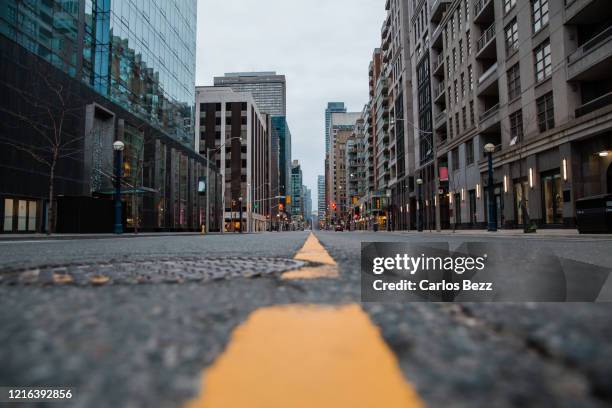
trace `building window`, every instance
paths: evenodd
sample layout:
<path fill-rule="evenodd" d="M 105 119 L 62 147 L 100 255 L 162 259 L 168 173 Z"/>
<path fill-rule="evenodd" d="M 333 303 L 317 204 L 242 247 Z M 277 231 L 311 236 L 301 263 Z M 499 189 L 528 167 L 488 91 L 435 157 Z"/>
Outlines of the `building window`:
<path fill-rule="evenodd" d="M 475 102 L 471 101 L 469 103 L 470 124 L 475 125 L 475 118 L 474 107 L 474 103 Z"/>
<path fill-rule="evenodd" d="M 458 103 L 458 94 L 459 96 L 458 89 L 458 85 L 457 80 L 454 80 L 454 89 L 455 103 Z"/>
<path fill-rule="evenodd" d="M 458 148 L 456 148 L 452 150 L 451 158 L 452 162 L 452 169 L 454 170 L 458 170 L 459 168 L 459 153 Z"/>
<path fill-rule="evenodd" d="M 463 42 L 463 41 L 461 38 L 459 41 L 459 60 L 460 64 L 462 64 L 464 60 Z"/>
<path fill-rule="evenodd" d="M 468 73 L 470 86 L 470 90 L 472 90 L 474 89 L 474 85 L 473 72 L 471 64 L 469 67 L 468 65 Z"/>
<path fill-rule="evenodd" d="M 510 134 L 511 140 L 517 142 L 523 139 L 523 127 L 522 112 L 523 111 L 519 110 L 509 115 L 510 123 Z"/>
<path fill-rule="evenodd" d="M 468 56 L 471 55 L 471 32 L 468 30 L 466 33 L 467 54 Z"/>
<path fill-rule="evenodd" d="M 452 138 L 453 136 L 453 128 L 452 119 L 453 118 L 449 119 L 448 123 L 449 131 L 449 137 Z"/>
<path fill-rule="evenodd" d="M 536 77 L 537 83 L 545 79 L 550 76 L 552 72 L 551 61 L 551 54 L 550 41 L 551 40 L 547 39 L 534 50 L 535 59 L 536 63 Z"/>
<path fill-rule="evenodd" d="M 466 93 L 465 86 L 465 77 L 464 73 L 461 73 L 460 77 L 461 87 L 461 95 L 463 99 L 465 96 L 465 91 Z"/>
<path fill-rule="evenodd" d="M 462 116 L 463 128 L 466 129 L 467 129 L 467 117 L 466 108 L 464 105 L 462 108 Z"/>
<path fill-rule="evenodd" d="M 518 49 L 519 45 L 518 38 L 518 28 L 517 19 L 515 18 L 505 27 L 505 37 L 506 53 L 509 54 L 513 52 Z"/>
<path fill-rule="evenodd" d="M 516 0 L 504 0 L 504 12 L 507 13 L 516 5 Z"/>
<path fill-rule="evenodd" d="M 532 12 L 534 32 L 537 32 L 548 23 L 549 17 L 549 9 L 548 0 L 532 0 Z"/>
<path fill-rule="evenodd" d="M 520 67 L 518 63 L 517 63 L 507 71 L 508 93 L 509 100 L 512 100 L 520 96 L 521 92 L 520 73 Z"/>
<path fill-rule="evenodd" d="M 554 115 L 553 96 L 552 92 L 551 92 L 537 99 L 537 104 L 538 124 L 540 132 L 543 132 L 549 129 L 554 128 Z"/>
<path fill-rule="evenodd" d="M 457 69 L 457 63 L 456 52 L 456 48 L 453 48 L 452 54 L 453 62 L 453 70 L 456 71 Z"/>
<path fill-rule="evenodd" d="M 474 145 L 473 140 L 470 140 L 466 142 L 466 161 L 467 165 L 470 165 L 474 163 Z"/>
<path fill-rule="evenodd" d="M 457 134 L 460 134 L 459 116 L 459 115 L 458 111 L 456 114 L 455 112 L 455 124 L 457 132 Z"/>

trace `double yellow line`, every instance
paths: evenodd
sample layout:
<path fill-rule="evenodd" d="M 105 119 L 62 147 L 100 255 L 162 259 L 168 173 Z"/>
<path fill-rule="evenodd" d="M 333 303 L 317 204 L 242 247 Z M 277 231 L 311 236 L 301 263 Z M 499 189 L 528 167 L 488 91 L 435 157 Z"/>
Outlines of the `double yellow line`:
<path fill-rule="evenodd" d="M 225 351 L 203 374 L 201 394 L 187 404 L 187 408 L 259 408 L 378 407 L 392 408 L 423 407 L 423 403 L 412 386 L 404 379 L 395 356 L 385 343 L 378 329 L 358 304 L 339 306 L 289 305 L 263 308 L 253 312 L 243 324 L 236 328 Z M 337 264 L 312 233 L 294 258 L 320 264 L 297 271 L 285 273 L 283 279 L 335 278 L 339 276 Z"/>

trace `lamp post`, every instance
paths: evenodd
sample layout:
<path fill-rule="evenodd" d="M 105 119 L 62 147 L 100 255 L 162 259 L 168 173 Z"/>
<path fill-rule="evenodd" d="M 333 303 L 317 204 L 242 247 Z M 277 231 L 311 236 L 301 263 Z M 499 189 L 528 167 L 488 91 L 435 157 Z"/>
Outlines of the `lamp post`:
<path fill-rule="evenodd" d="M 424 231 L 423 230 L 423 222 L 422 217 L 423 219 L 422 190 L 423 179 L 419 178 L 416 180 L 417 186 L 417 207 L 418 205 L 417 212 L 417 230 L 420 232 Z"/>
<path fill-rule="evenodd" d="M 123 162 L 122 157 L 125 146 L 123 142 L 119 141 L 115 141 L 113 145 L 115 165 L 115 204 L 114 202 L 115 209 L 115 213 L 114 234 L 123 234 L 122 215 L 121 190 L 122 166 Z"/>
<path fill-rule="evenodd" d="M 243 207 L 242 205 L 243 201 L 243 197 L 239 197 L 238 202 L 239 200 L 239 223 L 240 227 L 239 232 L 241 235 L 243 231 Z"/>
<path fill-rule="evenodd" d="M 493 176 L 493 153 L 495 150 L 495 144 L 489 143 L 484 146 L 484 150 L 488 156 L 488 222 L 488 231 L 493 232 L 497 231 L 497 220 L 495 214 L 495 206 L 494 200 L 495 200 L 493 184 L 494 183 Z"/>

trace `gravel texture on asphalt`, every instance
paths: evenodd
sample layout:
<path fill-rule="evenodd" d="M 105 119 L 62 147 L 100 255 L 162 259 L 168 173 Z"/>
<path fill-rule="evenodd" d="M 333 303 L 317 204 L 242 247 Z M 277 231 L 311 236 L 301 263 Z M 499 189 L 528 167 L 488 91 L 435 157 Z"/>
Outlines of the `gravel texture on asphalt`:
<path fill-rule="evenodd" d="M 360 241 L 385 241 L 402 242 L 423 240 L 421 236 L 389 233 L 350 233 L 316 232 L 317 237 L 335 259 L 342 273 L 339 278 L 308 281 L 284 281 L 276 273 L 241 276 L 240 272 L 228 279 L 186 281 L 182 284 L 76 286 L 0 285 L 0 384 L 14 386 L 75 386 L 75 397 L 66 407 L 178 407 L 198 393 L 201 372 L 222 352 L 233 329 L 257 308 L 273 305 L 301 303 L 324 304 L 358 303 L 360 299 Z M 398 359 L 405 376 L 411 381 L 429 406 L 491 407 L 530 406 L 593 407 L 611 405 L 612 306 L 605 304 L 413 304 L 363 304 Z M 21 269 L 81 263 L 102 264 L 110 259 L 127 264 L 150 257 L 180 259 L 291 258 L 306 240 L 307 232 L 266 234 L 93 240 L 11 244 L 0 244 L 0 267 Z M 604 240 L 581 242 L 562 238 L 534 240 L 533 245 L 579 261 L 605 266 L 612 264 L 612 242 Z M 448 241 L 455 245 L 466 240 L 480 241 L 483 237 L 438 237 L 427 237 L 427 241 Z M 513 239 L 504 238 L 510 246 Z"/>

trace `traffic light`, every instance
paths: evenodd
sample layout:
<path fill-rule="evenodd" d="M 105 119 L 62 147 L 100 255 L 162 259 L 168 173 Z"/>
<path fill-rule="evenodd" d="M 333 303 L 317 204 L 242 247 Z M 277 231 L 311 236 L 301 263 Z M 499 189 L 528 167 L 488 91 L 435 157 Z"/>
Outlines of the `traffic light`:
<path fill-rule="evenodd" d="M 336 210 L 337 206 L 335 202 L 332 202 L 332 206 L 331 204 L 333 210 Z"/>
<path fill-rule="evenodd" d="M 284 209 L 284 204 L 280 203 L 279 206 L 279 211 L 283 211 Z"/>

